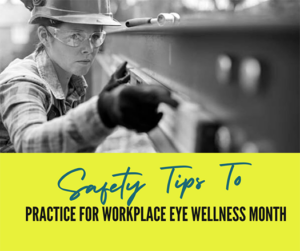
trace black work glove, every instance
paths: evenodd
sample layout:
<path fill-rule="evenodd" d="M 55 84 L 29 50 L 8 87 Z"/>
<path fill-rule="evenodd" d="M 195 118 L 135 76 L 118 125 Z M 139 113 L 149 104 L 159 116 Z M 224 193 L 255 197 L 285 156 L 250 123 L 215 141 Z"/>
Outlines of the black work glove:
<path fill-rule="evenodd" d="M 170 92 L 166 89 L 159 86 L 146 85 L 136 86 L 132 86 L 122 85 L 129 81 L 130 77 L 126 71 L 126 62 L 117 69 L 117 70 L 112 76 L 108 84 L 99 95 L 98 106 L 98 112 L 103 122 L 107 127 L 112 128 L 118 125 L 120 125 L 138 132 L 148 132 L 157 126 L 163 115 L 163 114 L 157 112 L 158 105 L 162 102 L 167 104 L 175 108 L 178 106 L 178 102 L 170 97 Z"/>
<path fill-rule="evenodd" d="M 28 8 L 31 12 L 34 7 L 33 1 L 31 0 L 21 0 L 24 4 L 26 8 Z"/>

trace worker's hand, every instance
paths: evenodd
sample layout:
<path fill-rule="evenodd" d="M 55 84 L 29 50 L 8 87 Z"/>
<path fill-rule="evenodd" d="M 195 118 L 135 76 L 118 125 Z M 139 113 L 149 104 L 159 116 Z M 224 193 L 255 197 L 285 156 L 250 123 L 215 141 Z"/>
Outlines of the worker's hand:
<path fill-rule="evenodd" d="M 24 4 L 26 8 L 27 8 L 31 11 L 34 7 L 33 2 L 32 0 L 21 0 Z"/>
<path fill-rule="evenodd" d="M 171 98 L 170 93 L 167 89 L 159 86 L 146 85 L 136 86 L 128 86 L 123 84 L 129 82 L 130 76 L 126 75 L 126 61 L 112 76 L 108 84 L 104 89 L 99 96 L 98 109 L 101 119 L 106 126 L 112 128 L 118 125 L 120 125 L 138 132 L 148 132 L 156 127 L 163 115 L 163 114 L 157 112 L 158 105 L 162 102 L 167 104 L 175 108 L 179 105 L 175 100 Z"/>

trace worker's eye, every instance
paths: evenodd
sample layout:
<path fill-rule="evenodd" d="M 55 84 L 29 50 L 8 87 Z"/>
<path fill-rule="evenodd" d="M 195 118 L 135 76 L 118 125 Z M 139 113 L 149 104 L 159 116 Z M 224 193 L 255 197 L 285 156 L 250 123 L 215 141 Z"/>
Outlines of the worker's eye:
<path fill-rule="evenodd" d="M 83 40 L 83 36 L 79 33 L 74 33 L 70 35 L 70 37 L 72 40 L 81 41 Z"/>
<path fill-rule="evenodd" d="M 100 39 L 101 36 L 100 33 L 94 33 L 92 36 L 93 41 L 94 40 L 96 40 Z"/>

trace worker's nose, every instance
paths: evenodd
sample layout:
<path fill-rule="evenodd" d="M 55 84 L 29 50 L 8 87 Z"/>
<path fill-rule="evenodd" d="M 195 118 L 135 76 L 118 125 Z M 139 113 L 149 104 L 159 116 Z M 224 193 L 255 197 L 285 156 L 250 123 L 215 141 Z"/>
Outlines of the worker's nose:
<path fill-rule="evenodd" d="M 92 53 L 94 49 L 95 49 L 93 44 L 92 44 L 90 39 L 87 39 L 87 40 L 83 42 L 82 47 L 82 52 L 83 54 Z"/>

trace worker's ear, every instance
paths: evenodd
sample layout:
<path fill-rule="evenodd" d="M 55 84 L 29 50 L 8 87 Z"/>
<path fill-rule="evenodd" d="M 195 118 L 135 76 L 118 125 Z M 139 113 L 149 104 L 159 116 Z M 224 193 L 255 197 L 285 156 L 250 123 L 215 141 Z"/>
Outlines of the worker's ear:
<path fill-rule="evenodd" d="M 46 29 L 45 27 L 41 26 L 37 28 L 39 29 L 38 30 L 37 32 L 40 42 L 44 44 L 43 45 L 46 47 L 49 47 L 49 43 L 51 39 L 49 33 Z"/>

